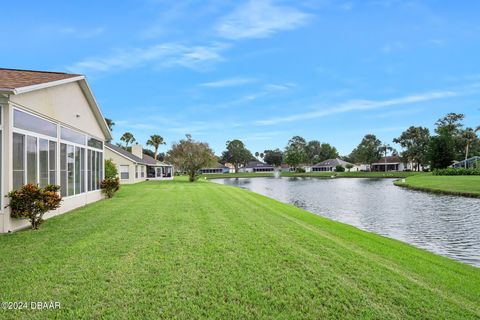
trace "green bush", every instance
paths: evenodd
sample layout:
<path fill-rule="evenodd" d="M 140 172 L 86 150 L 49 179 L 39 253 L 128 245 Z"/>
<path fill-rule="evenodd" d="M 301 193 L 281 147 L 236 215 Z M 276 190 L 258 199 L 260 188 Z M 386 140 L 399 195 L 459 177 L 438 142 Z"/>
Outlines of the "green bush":
<path fill-rule="evenodd" d="M 303 168 L 296 168 L 295 171 L 297 173 L 305 173 L 305 169 Z"/>
<path fill-rule="evenodd" d="M 38 229 L 43 220 L 43 215 L 47 212 L 59 208 L 62 198 L 58 192 L 61 187 L 54 185 L 49 185 L 44 188 L 40 188 L 38 185 L 30 184 L 26 184 L 18 190 L 9 192 L 7 196 L 11 199 L 8 206 L 11 210 L 11 218 L 29 219 L 33 230 Z"/>
<path fill-rule="evenodd" d="M 107 198 L 112 198 L 114 194 L 114 193 L 118 191 L 120 187 L 120 181 L 118 177 L 114 177 L 116 178 L 108 178 L 104 179 L 101 183 L 101 188 L 102 190 L 105 194 Z"/>
<path fill-rule="evenodd" d="M 447 168 L 443 169 L 437 169 L 433 170 L 432 175 L 444 176 L 467 175 L 480 175 L 480 168 L 473 168 L 469 169 L 461 168 Z"/>
<path fill-rule="evenodd" d="M 105 177 L 106 179 L 113 178 L 117 177 L 118 173 L 117 167 L 116 166 L 113 162 L 112 160 L 108 159 L 106 160 L 105 161 Z"/>
<path fill-rule="evenodd" d="M 345 168 L 342 166 L 341 165 L 337 165 L 335 168 L 335 171 L 338 172 L 345 172 Z"/>

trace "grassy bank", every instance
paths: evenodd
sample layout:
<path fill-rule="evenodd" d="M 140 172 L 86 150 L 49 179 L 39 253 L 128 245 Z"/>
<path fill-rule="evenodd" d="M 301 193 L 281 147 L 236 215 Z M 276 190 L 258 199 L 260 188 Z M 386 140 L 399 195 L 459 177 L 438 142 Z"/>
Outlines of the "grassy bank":
<path fill-rule="evenodd" d="M 480 315 L 480 270 L 412 247 L 408 245 L 322 218 L 302 210 L 241 189 L 202 181 L 193 184 L 184 181 L 152 182 L 123 187 L 115 198 L 99 202 L 47 221 L 39 231 L 26 231 L 0 236 L 0 301 L 59 301 L 62 309 L 54 311 L 0 311 L 0 318 L 76 318 L 145 319 L 149 318 L 288 319 L 368 318 L 385 319 L 478 319 Z"/>
<path fill-rule="evenodd" d="M 281 176 L 286 177 L 307 177 L 330 178 L 334 176 L 338 178 L 404 178 L 409 177 L 414 175 L 425 174 L 420 172 L 352 172 L 317 172 L 303 173 L 285 172 L 281 172 Z M 274 173 L 270 172 L 268 173 L 239 173 L 217 174 L 208 174 L 202 175 L 202 179 L 204 178 L 208 179 L 229 178 L 237 178 L 260 177 L 272 177 Z"/>
<path fill-rule="evenodd" d="M 408 177 L 403 184 L 401 180 L 394 182 L 398 186 L 406 187 L 417 190 L 440 193 L 458 195 L 473 197 L 480 197 L 480 176 L 437 176 L 428 174 L 430 175 L 423 175 Z"/>

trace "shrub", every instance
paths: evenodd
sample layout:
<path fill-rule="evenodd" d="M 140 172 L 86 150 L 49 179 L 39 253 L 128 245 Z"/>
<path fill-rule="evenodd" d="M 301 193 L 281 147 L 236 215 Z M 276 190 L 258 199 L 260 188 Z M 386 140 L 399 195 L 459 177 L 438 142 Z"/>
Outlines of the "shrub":
<path fill-rule="evenodd" d="M 296 168 L 295 171 L 297 173 L 305 173 L 305 169 L 303 168 Z"/>
<path fill-rule="evenodd" d="M 61 187 L 54 185 L 49 185 L 44 188 L 40 188 L 39 186 L 32 184 L 23 185 L 19 190 L 9 192 L 7 196 L 10 198 L 10 202 L 8 206 L 11 208 L 11 218 L 29 219 L 33 230 L 38 229 L 43 220 L 43 215 L 47 212 L 59 208 L 62 198 L 58 192 Z"/>
<path fill-rule="evenodd" d="M 118 177 L 114 177 L 116 178 L 108 178 L 104 179 L 101 183 L 101 188 L 102 190 L 105 194 L 107 198 L 112 198 L 114 194 L 114 193 L 118 191 L 120 187 L 120 181 Z"/>
<path fill-rule="evenodd" d="M 436 169 L 432 171 L 433 175 L 446 176 L 465 175 L 480 175 L 480 168 L 472 168 L 468 169 L 462 168 L 446 168 L 444 169 Z"/>
<path fill-rule="evenodd" d="M 108 159 L 106 160 L 105 161 L 105 177 L 106 179 L 110 178 L 114 178 L 117 177 L 118 173 L 118 171 L 116 166 L 113 162 L 112 160 Z"/>
<path fill-rule="evenodd" d="M 338 172 L 345 172 L 345 168 L 342 166 L 341 165 L 337 165 L 335 168 L 335 171 Z"/>

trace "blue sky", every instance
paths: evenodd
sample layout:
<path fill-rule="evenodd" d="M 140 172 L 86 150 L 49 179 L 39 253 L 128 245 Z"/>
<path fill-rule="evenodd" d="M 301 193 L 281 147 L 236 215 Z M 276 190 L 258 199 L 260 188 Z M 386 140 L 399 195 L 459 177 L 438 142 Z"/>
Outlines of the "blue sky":
<path fill-rule="evenodd" d="M 134 0 L 128 1 L 10 1 L 2 4 L 4 14 L 0 20 L 0 59 L 2 67 L 75 72 L 86 75 L 105 115 L 115 121 L 114 135 L 117 140 L 124 131 L 131 131 L 141 144 L 153 133 L 164 136 L 169 145 L 189 132 L 195 139 L 209 142 L 218 155 L 224 148 L 226 140 L 241 138 L 252 152 L 285 146 L 290 136 L 299 135 L 335 145 L 342 154 L 348 154 L 368 132 L 389 143 L 411 124 L 432 127 L 436 119 L 449 112 L 466 113 L 466 126 L 480 125 L 480 1 L 433 1 L 367 0 L 358 1 L 312 0 L 283 1 L 263 0 L 248 1 L 192 0 L 188 1 Z"/>

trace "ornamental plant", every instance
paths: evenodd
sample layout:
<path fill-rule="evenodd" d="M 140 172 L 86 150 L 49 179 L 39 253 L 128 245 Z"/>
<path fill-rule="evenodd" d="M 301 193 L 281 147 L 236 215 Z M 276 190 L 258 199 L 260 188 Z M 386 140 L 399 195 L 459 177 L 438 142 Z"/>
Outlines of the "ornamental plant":
<path fill-rule="evenodd" d="M 108 159 L 105 161 L 104 168 L 105 166 L 105 178 L 114 178 L 118 175 L 118 171 L 116 166 L 112 160 Z"/>
<path fill-rule="evenodd" d="M 105 194 L 107 198 L 112 198 L 114 194 L 114 193 L 118 191 L 120 187 L 120 181 L 118 177 L 114 177 L 116 178 L 108 178 L 104 179 L 101 183 L 101 188 L 102 190 Z"/>
<path fill-rule="evenodd" d="M 46 187 L 42 188 L 34 184 L 26 184 L 19 189 L 8 193 L 7 196 L 10 200 L 8 207 L 11 209 L 11 218 L 27 219 L 31 222 L 32 229 L 37 230 L 43 221 L 43 215 L 47 212 L 59 208 L 62 198 L 58 192 L 60 187 L 56 185 L 47 185 Z"/>

